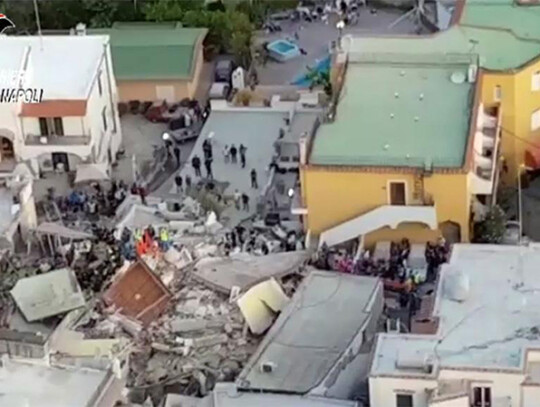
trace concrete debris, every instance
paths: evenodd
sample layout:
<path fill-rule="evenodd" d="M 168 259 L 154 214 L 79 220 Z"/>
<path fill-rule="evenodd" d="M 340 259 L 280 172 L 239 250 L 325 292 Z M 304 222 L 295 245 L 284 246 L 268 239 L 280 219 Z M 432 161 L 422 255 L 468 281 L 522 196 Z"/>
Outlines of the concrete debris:
<path fill-rule="evenodd" d="M 142 325 L 137 321 L 127 316 L 116 313 L 117 314 L 110 315 L 109 318 L 111 322 L 119 324 L 122 328 L 134 338 L 138 337 L 142 330 Z"/>
<path fill-rule="evenodd" d="M 257 334 L 261 334 L 272 325 L 277 312 L 281 311 L 285 307 L 289 300 L 278 283 L 273 278 L 254 286 L 238 299 L 237 303 L 252 333 Z"/>
<path fill-rule="evenodd" d="M 308 258 L 307 252 L 303 251 L 272 254 L 265 256 L 255 256 L 244 253 L 227 257 L 206 257 L 202 258 L 195 264 L 194 277 L 210 287 L 225 293 L 230 294 L 231 290 L 236 286 L 244 290 L 260 282 L 272 277 L 280 277 L 296 273 L 302 269 Z"/>
<path fill-rule="evenodd" d="M 171 328 L 172 332 L 187 332 L 204 330 L 208 326 L 208 321 L 200 319 L 176 319 L 171 322 Z"/>
<path fill-rule="evenodd" d="M 204 336 L 197 338 L 195 338 L 193 342 L 193 346 L 196 348 L 210 347 L 216 345 L 226 343 L 228 340 L 228 336 L 225 334 L 219 334 L 215 335 L 210 335 Z"/>

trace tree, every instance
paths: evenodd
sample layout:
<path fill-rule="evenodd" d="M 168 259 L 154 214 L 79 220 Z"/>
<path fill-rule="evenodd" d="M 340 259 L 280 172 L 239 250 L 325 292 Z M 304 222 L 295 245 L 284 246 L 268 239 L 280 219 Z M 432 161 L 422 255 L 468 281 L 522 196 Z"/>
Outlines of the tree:
<path fill-rule="evenodd" d="M 234 55 L 238 63 L 248 70 L 251 62 L 251 46 L 253 35 L 253 27 L 247 15 L 242 13 L 229 11 L 226 15 L 230 37 L 227 49 Z"/>
<path fill-rule="evenodd" d="M 204 0 L 157 0 L 159 1 L 149 3 L 145 5 L 143 12 L 147 21 L 156 21 L 160 22 L 165 21 L 183 21 L 184 15 L 190 11 L 204 11 Z"/>
<path fill-rule="evenodd" d="M 474 229 L 474 241 L 478 243 L 501 243 L 505 232 L 506 216 L 503 210 L 498 205 L 490 208 L 485 217 L 482 221 L 476 223 Z"/>
<path fill-rule="evenodd" d="M 322 71 L 308 67 L 307 66 L 308 71 L 307 78 L 310 82 L 310 90 L 318 86 L 322 86 L 325 92 L 328 96 L 332 96 L 332 85 L 330 79 L 330 75 L 329 71 Z"/>
<path fill-rule="evenodd" d="M 89 18 L 88 22 L 91 27 L 99 28 L 108 27 L 112 26 L 113 22 L 114 22 L 118 6 L 118 2 L 114 1 L 106 0 L 83 0 L 84 7 L 87 12 Z"/>

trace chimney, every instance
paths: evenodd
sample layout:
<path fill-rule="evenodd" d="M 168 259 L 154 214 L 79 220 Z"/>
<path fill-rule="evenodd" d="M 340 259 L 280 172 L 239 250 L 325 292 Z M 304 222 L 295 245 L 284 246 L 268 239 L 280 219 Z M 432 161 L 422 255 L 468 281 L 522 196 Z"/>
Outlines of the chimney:
<path fill-rule="evenodd" d="M 86 25 L 83 23 L 78 23 L 75 28 L 75 31 L 76 35 L 81 36 L 85 36 L 86 34 Z"/>

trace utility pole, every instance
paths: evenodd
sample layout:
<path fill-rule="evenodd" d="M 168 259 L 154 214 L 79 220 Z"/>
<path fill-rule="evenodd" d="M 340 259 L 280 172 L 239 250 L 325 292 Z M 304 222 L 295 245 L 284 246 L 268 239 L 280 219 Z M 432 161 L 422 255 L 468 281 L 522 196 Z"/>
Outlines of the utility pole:
<path fill-rule="evenodd" d="M 37 2 L 37 0 L 33 0 L 34 9 L 35 13 L 36 22 L 38 33 L 38 35 L 40 39 L 40 46 L 43 51 L 43 41 L 42 36 L 41 25 L 40 20 L 38 7 Z"/>

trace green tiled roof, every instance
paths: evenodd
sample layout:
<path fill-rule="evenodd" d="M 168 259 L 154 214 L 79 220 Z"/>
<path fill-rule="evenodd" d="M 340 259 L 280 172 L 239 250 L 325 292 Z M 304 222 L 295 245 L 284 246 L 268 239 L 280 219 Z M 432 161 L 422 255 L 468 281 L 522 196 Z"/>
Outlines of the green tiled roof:
<path fill-rule="evenodd" d="M 415 54 L 448 53 L 471 53 L 479 55 L 479 62 L 482 67 L 491 70 L 504 70 L 516 68 L 524 64 L 540 55 L 540 41 L 519 40 L 509 31 L 463 26 L 454 26 L 447 30 L 427 36 L 393 37 L 371 37 L 355 39 L 350 58 L 354 60 L 354 53 L 371 53 L 402 52 L 406 49 Z"/>
<path fill-rule="evenodd" d="M 504 70 L 517 69 L 540 56 L 540 6 L 517 6 L 510 0 L 469 0 L 465 5 L 459 25 L 453 26 L 445 31 L 425 36 L 393 37 L 368 37 L 356 39 L 352 49 L 353 53 L 363 53 L 408 52 L 417 54 L 428 53 L 470 53 L 479 55 L 479 64 L 489 70 Z"/>
<path fill-rule="evenodd" d="M 460 167 L 464 165 L 473 95 L 473 84 L 466 81 L 459 84 L 451 82 L 451 75 L 457 72 L 467 76 L 468 63 L 412 63 L 409 55 L 406 62 L 349 63 L 345 83 L 337 109 L 336 119 L 333 123 L 323 124 L 315 137 L 309 162 L 313 164 L 336 165 L 430 167 Z"/>
<path fill-rule="evenodd" d="M 97 29 L 89 30 L 89 34 L 108 34 L 111 39 L 111 52 L 116 79 L 146 80 L 151 79 L 184 79 L 191 78 L 196 60 L 195 52 L 197 43 L 206 34 L 206 29 L 192 28 L 183 28 L 170 24 L 139 23 L 115 25 L 110 29 Z"/>
<path fill-rule="evenodd" d="M 487 1 L 477 0 L 469 0 L 465 5 L 462 16 L 460 20 L 460 25 L 470 25 L 480 27 L 509 30 L 517 37 L 521 39 L 527 39 L 540 40 L 540 7 L 532 5 L 531 6 L 519 5 L 512 0 L 491 0 Z"/>
<path fill-rule="evenodd" d="M 536 5 L 519 5 L 513 0 L 468 0 L 464 6 L 459 25 L 465 29 L 470 39 L 479 41 L 475 51 L 481 54 L 486 60 L 485 67 L 489 69 L 502 70 L 517 68 L 529 62 L 540 55 L 540 7 Z M 493 54 L 500 54 L 499 58 L 494 58 Z M 496 60 L 491 65 L 489 58 Z"/>

